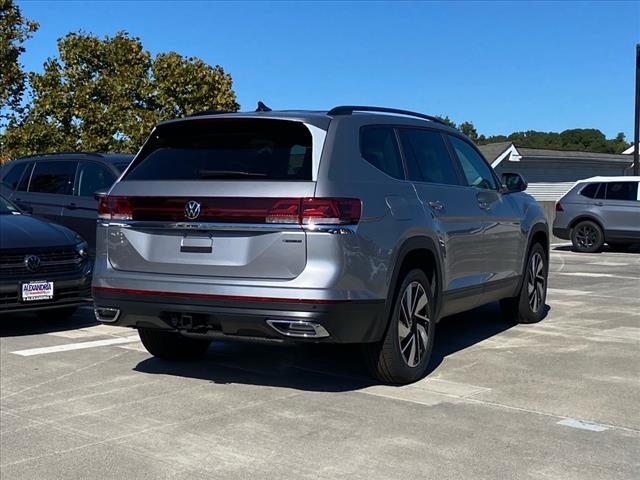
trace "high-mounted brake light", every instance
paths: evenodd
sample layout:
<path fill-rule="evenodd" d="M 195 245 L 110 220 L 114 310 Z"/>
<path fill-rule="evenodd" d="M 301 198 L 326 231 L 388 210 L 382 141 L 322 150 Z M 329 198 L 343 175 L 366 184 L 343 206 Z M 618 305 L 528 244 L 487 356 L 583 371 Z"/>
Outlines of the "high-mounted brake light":
<path fill-rule="evenodd" d="M 344 225 L 358 223 L 361 217 L 362 205 L 361 200 L 349 198 L 277 198 L 209 197 L 205 198 L 193 197 L 129 197 L 108 196 L 99 198 L 98 217 L 105 220 L 125 220 L 191 222 L 294 224 L 303 225 Z M 187 203 L 198 203 L 198 213 L 194 217 L 192 209 L 188 218 L 186 209 Z"/>

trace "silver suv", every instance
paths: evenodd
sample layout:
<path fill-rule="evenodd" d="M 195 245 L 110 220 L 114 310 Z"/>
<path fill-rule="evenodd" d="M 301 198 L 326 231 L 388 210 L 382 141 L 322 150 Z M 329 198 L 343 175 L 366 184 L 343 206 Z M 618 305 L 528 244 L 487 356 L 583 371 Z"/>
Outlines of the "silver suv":
<path fill-rule="evenodd" d="M 326 111 L 262 111 L 226 114 L 205 113 L 159 124 L 122 177 L 100 201 L 93 289 L 96 317 L 103 322 L 136 328 L 147 351 L 161 358 L 178 360 L 203 355 L 213 338 L 247 338 L 270 341 L 364 343 L 371 372 L 385 383 L 413 382 L 426 373 L 434 339 L 435 325 L 440 318 L 500 299 L 510 319 L 527 323 L 539 321 L 545 313 L 549 242 L 548 226 L 541 208 L 524 191 L 527 183 L 516 173 L 499 180 L 471 140 L 434 117 L 395 109 L 345 106 Z"/>
<path fill-rule="evenodd" d="M 625 250 L 635 242 L 640 243 L 640 177 L 626 176 L 624 177 L 595 177 L 580 181 L 556 204 L 556 215 L 553 226 L 554 235 L 563 239 L 570 239 L 575 249 L 580 252 L 595 252 L 600 250 L 605 242 L 614 249 Z"/>

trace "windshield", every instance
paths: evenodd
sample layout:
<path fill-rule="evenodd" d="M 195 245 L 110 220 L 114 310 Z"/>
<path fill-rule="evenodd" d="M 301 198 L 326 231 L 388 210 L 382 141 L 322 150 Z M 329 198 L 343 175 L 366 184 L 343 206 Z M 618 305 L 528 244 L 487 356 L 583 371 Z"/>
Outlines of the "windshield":
<path fill-rule="evenodd" d="M 220 119 L 211 121 L 191 121 L 160 126 L 143 149 L 126 176 L 125 180 L 199 180 L 222 179 L 245 180 L 312 180 L 312 136 L 308 128 L 300 122 L 266 119 Z"/>
<path fill-rule="evenodd" d="M 4 197 L 0 196 L 0 215 L 13 214 L 15 214 L 20 213 L 18 208 L 7 200 Z"/>

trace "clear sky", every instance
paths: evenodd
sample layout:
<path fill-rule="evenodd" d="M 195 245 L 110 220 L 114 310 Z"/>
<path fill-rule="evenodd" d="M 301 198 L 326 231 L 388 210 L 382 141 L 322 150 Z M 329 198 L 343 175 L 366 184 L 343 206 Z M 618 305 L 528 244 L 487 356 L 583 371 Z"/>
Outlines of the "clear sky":
<path fill-rule="evenodd" d="M 28 43 L 22 61 L 29 70 L 40 71 L 46 58 L 56 55 L 56 39 L 71 31 L 83 30 L 102 36 L 123 30 L 141 38 L 143 45 L 154 54 L 174 50 L 185 56 L 197 56 L 212 64 L 219 64 L 232 75 L 241 108 L 253 110 L 258 99 L 273 108 L 322 109 L 341 104 L 366 104 L 397 107 L 450 116 L 455 121 L 472 120 L 480 133 L 497 134 L 525 130 L 560 131 L 569 128 L 600 128 L 609 138 L 622 131 L 632 139 L 635 74 L 635 44 L 640 42 L 640 2 L 631 2 L 399 2 L 248 2 L 126 1 L 63 2 L 19 0 L 25 16 L 40 23 L 40 29 Z"/>

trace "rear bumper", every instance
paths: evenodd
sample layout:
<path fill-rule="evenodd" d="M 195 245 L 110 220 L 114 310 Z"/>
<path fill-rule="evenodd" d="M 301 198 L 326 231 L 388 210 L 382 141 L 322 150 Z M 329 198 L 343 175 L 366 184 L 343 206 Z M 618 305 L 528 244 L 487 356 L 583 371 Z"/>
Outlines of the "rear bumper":
<path fill-rule="evenodd" d="M 151 328 L 178 331 L 182 333 L 204 335 L 213 338 L 219 337 L 287 341 L 304 341 L 336 343 L 369 343 L 381 340 L 386 325 L 384 300 L 350 301 L 321 301 L 301 300 L 232 298 L 147 292 L 143 294 L 134 291 L 127 293 L 121 290 L 96 289 L 93 294 L 96 307 L 118 309 L 118 314 L 115 321 L 108 324 L 136 328 Z M 303 338 L 284 335 L 270 326 L 267 320 L 275 320 L 305 322 L 323 327 L 329 335 L 321 338 Z"/>
<path fill-rule="evenodd" d="M 552 230 L 554 236 L 561 239 L 569 240 L 570 238 L 570 229 L 565 227 L 558 227 L 554 226 Z"/>

